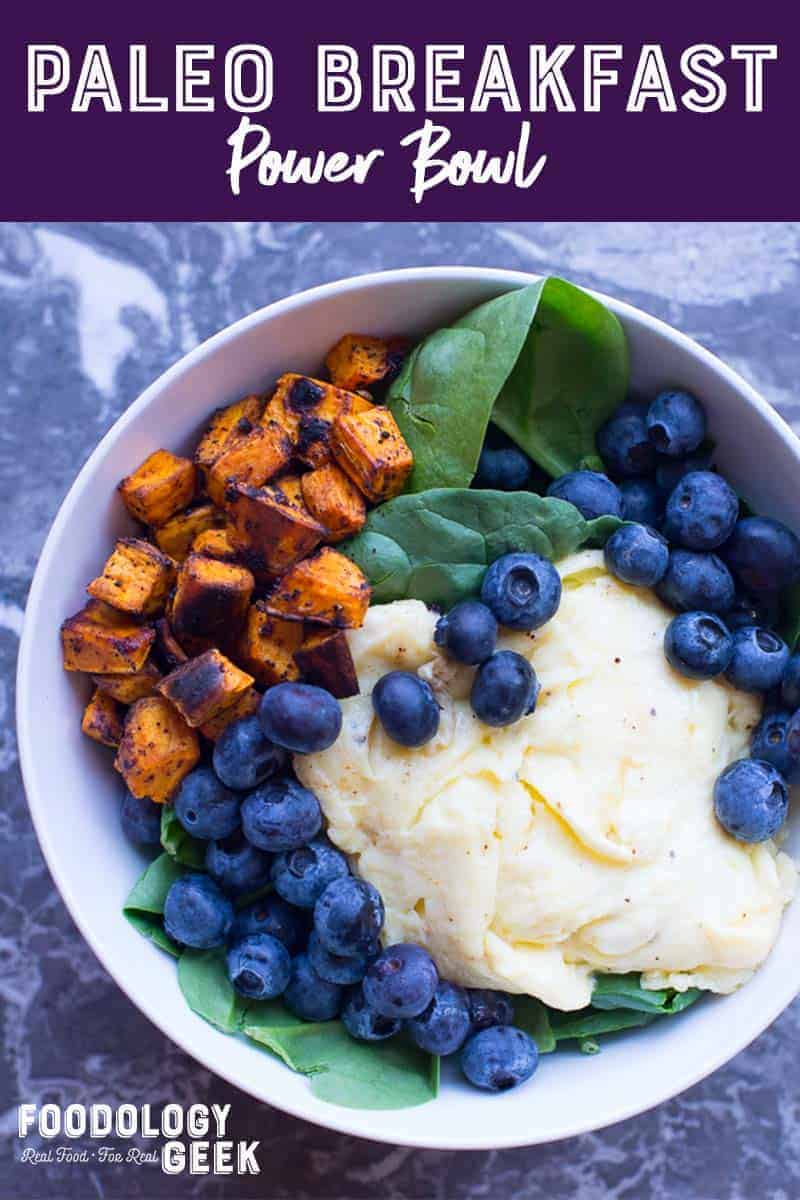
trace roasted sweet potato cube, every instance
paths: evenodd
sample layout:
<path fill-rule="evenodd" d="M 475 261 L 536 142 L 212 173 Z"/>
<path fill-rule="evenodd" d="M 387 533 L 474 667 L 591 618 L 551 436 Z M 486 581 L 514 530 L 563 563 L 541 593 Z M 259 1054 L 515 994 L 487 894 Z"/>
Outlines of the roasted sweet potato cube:
<path fill-rule="evenodd" d="M 209 740 L 216 741 L 230 724 L 251 715 L 257 711 L 262 696 L 256 689 L 251 687 L 236 700 L 200 727 L 200 732 Z"/>
<path fill-rule="evenodd" d="M 230 519 L 234 543 L 246 553 L 246 562 L 251 562 L 257 571 L 277 575 L 313 551 L 325 535 L 325 530 L 305 509 L 290 501 L 278 487 L 255 488 L 245 485 L 235 485 L 227 491 L 226 508 Z"/>
<path fill-rule="evenodd" d="M 312 515 L 328 530 L 328 540 L 337 541 L 356 533 L 364 526 L 366 515 L 364 497 L 344 472 L 332 462 L 307 473 L 301 477 L 302 491 L 305 503 Z"/>
<path fill-rule="evenodd" d="M 115 763 L 129 790 L 139 798 L 147 797 L 156 802 L 162 803 L 169 800 L 183 778 L 198 762 L 200 755 L 199 739 L 173 705 L 163 697 L 156 695 L 139 700 L 128 710 Z"/>
<path fill-rule="evenodd" d="M 267 687 L 283 681 L 300 679 L 300 672 L 293 655 L 303 641 L 303 628 L 301 624 L 271 617 L 259 605 L 252 605 L 248 613 L 247 621 L 237 649 L 237 658 L 252 675 L 260 686 Z"/>
<path fill-rule="evenodd" d="M 264 405 L 262 398 L 256 395 L 249 395 L 228 406 L 217 409 L 213 414 L 210 422 L 197 447 L 195 454 L 195 461 L 204 479 L 210 469 L 231 440 L 248 435 L 260 421 Z"/>
<path fill-rule="evenodd" d="M 253 676 L 243 671 L 216 649 L 212 649 L 199 656 L 191 659 L 162 680 L 157 690 L 175 706 L 189 725 L 194 728 L 210 720 L 241 697 L 254 683 Z"/>
<path fill-rule="evenodd" d="M 196 477 L 194 464 L 188 459 L 177 456 L 166 450 L 160 449 L 150 455 L 133 473 L 122 480 L 119 487 L 124 503 L 133 517 L 143 523 L 158 528 L 177 512 L 189 505 L 195 493 Z"/>
<path fill-rule="evenodd" d="M 264 609 L 273 615 L 296 621 L 305 620 L 339 628 L 361 627 L 369 604 L 371 592 L 370 585 L 359 568 L 342 554 L 328 547 L 323 547 L 317 553 L 292 567 L 278 582 L 263 602 Z"/>
<path fill-rule="evenodd" d="M 240 482 L 256 486 L 262 485 L 288 466 L 292 456 L 292 446 L 288 437 L 276 422 L 270 422 L 265 426 L 255 427 L 246 437 L 234 438 L 207 472 L 206 483 L 208 493 L 213 502 L 219 506 L 223 505 L 227 486 L 234 482 Z"/>
<path fill-rule="evenodd" d="M 151 656 L 140 671 L 126 674 L 93 674 L 93 680 L 99 690 L 119 702 L 127 705 L 154 693 L 156 686 L 161 678 L 161 674 Z"/>
<path fill-rule="evenodd" d="M 215 644 L 226 644 L 237 636 L 244 622 L 254 586 L 253 576 L 247 568 L 192 553 L 178 570 L 177 584 L 169 616 L 172 629 L 180 644 L 186 648 L 197 645 L 197 641 L 188 639 L 207 639 Z"/>
<path fill-rule="evenodd" d="M 288 503 L 297 506 L 301 511 L 309 513 L 303 495 L 301 475 L 292 473 L 284 475 L 273 481 L 270 486 L 273 492 Z"/>
<path fill-rule="evenodd" d="M 226 562 L 236 562 L 238 551 L 231 538 L 231 534 L 228 528 L 206 530 L 196 538 L 192 548 L 193 553 L 200 554 Z"/>
<path fill-rule="evenodd" d="M 264 415 L 278 423 L 288 436 L 299 459 L 311 467 L 319 466 L 330 460 L 330 432 L 333 424 L 342 413 L 361 410 L 371 406 L 363 398 L 326 382 L 291 373 L 281 376 Z"/>
<path fill-rule="evenodd" d="M 121 740 L 123 725 L 121 706 L 106 692 L 96 689 L 84 711 L 81 727 L 83 734 L 104 745 L 116 748 Z"/>
<path fill-rule="evenodd" d="M 413 456 L 390 411 L 385 407 L 373 406 L 369 411 L 345 414 L 337 421 L 332 432 L 331 443 L 335 461 L 370 500 L 376 503 L 386 500 L 400 493 L 413 466 Z"/>
<path fill-rule="evenodd" d="M 118 540 L 112 553 L 106 562 L 102 574 L 90 582 L 87 588 L 89 595 L 127 613 L 141 617 L 152 616 L 163 609 L 175 578 L 175 565 L 171 559 L 150 543 L 140 539 L 128 538 Z"/>
<path fill-rule="evenodd" d="M 354 391 L 371 386 L 396 375 L 401 367 L 408 343 L 402 338 L 385 339 L 362 334 L 345 334 L 329 351 L 325 361 L 333 383 L 339 387 Z"/>
<path fill-rule="evenodd" d="M 326 630 L 314 633 L 304 639 L 302 646 L 295 652 L 295 660 L 305 681 L 323 688 L 339 699 L 358 694 L 359 685 L 355 668 L 346 635 L 342 629 L 332 632 Z"/>
<path fill-rule="evenodd" d="M 188 660 L 188 656 L 175 637 L 166 618 L 162 618 L 155 623 L 156 637 L 153 650 L 153 654 L 158 664 L 164 672 L 169 673 L 177 667 Z"/>
<path fill-rule="evenodd" d="M 91 599 L 84 608 L 63 623 L 61 629 L 64 668 L 69 671 L 78 671 L 121 674 L 139 671 L 146 661 L 155 637 L 153 627 L 136 623 L 128 616 L 96 599 Z"/>
<path fill-rule="evenodd" d="M 165 524 L 155 531 L 155 540 L 160 549 L 178 563 L 185 560 L 195 539 L 205 531 L 219 527 L 225 518 L 212 503 L 201 503 L 174 515 Z"/>

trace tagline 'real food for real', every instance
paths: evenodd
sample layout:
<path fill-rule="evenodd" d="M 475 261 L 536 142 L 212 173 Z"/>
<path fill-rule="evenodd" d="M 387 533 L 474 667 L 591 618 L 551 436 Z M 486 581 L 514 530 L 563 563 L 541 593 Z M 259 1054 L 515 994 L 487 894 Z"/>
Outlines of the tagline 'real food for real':
<path fill-rule="evenodd" d="M 386 940 L 425 944 L 449 980 L 534 995 L 558 1009 L 576 1009 L 590 1003 L 593 972 L 642 971 L 645 986 L 699 987 L 730 992 L 764 961 L 777 935 L 782 910 L 795 888 L 794 864 L 770 842 L 748 847 L 729 838 L 715 820 L 711 796 L 714 779 L 725 765 L 743 755 L 759 711 L 754 699 L 722 682 L 686 680 L 670 670 L 661 648 L 670 613 L 652 593 L 627 588 L 606 572 L 600 552 L 586 551 L 559 563 L 564 589 L 560 611 L 535 635 L 501 634 L 499 644 L 530 658 L 543 685 L 535 714 L 506 729 L 489 729 L 475 719 L 468 702 L 470 670 L 442 657 L 432 641 L 437 616 L 413 599 L 371 609 L 363 628 L 348 635 L 363 694 L 343 701 L 344 726 L 337 743 L 322 754 L 295 759 L 298 776 L 320 797 L 332 840 L 352 857 L 361 875 L 377 887 L 386 905 Z M 442 710 L 438 735 L 422 750 L 409 751 L 386 738 L 374 716 L 368 692 L 382 674 L 397 667 L 416 671 L 431 683 Z"/>

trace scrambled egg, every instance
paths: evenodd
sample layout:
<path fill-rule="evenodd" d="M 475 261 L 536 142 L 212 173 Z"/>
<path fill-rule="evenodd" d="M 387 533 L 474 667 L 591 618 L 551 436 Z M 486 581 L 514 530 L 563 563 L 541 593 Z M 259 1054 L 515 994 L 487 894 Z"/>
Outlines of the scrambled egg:
<path fill-rule="evenodd" d="M 535 996 L 564 1011 L 582 1007 L 590 1001 L 594 972 L 642 971 L 644 986 L 701 987 L 726 993 L 745 980 L 769 953 L 795 882 L 794 864 L 771 842 L 751 847 L 734 841 L 715 821 L 712 800 L 713 781 L 727 763 L 747 754 L 749 733 L 758 718 L 757 701 L 719 682 L 692 682 L 671 671 L 662 652 L 663 635 L 671 614 L 650 591 L 626 587 L 606 573 L 601 553 L 587 550 L 560 563 L 564 597 L 554 620 L 534 634 L 502 634 L 499 647 L 515 649 L 531 660 L 543 686 L 535 713 L 502 730 L 480 724 L 468 704 L 473 670 L 442 658 L 432 640 L 437 616 L 416 600 L 370 608 L 363 628 L 348 635 L 363 694 L 343 701 L 344 728 L 333 748 L 295 761 L 298 777 L 319 796 L 333 841 L 351 856 L 356 871 L 379 889 L 386 907 L 385 942 L 414 941 L 429 947 L 443 976 L 465 985 L 494 987 Z M 432 684 L 441 708 L 440 732 L 422 749 L 405 749 L 388 739 L 372 711 L 370 692 L 379 676 L 395 668 L 415 670 Z"/>

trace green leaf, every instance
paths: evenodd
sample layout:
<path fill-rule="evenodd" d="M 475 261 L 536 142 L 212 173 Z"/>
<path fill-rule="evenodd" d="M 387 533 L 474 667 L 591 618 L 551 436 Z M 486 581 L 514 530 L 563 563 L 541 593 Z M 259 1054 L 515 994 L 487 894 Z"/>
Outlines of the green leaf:
<path fill-rule="evenodd" d="M 138 932 L 175 957 L 180 956 L 181 950 L 164 931 L 162 917 L 166 896 L 172 883 L 184 873 L 182 868 L 166 854 L 162 854 L 149 865 L 129 894 L 123 907 L 123 916 Z"/>
<path fill-rule="evenodd" d="M 602 543 L 621 522 L 608 516 L 587 523 L 576 507 L 566 501 L 525 492 L 459 489 L 435 489 L 425 492 L 402 495 L 372 510 L 361 533 L 340 547 L 363 571 L 373 587 L 372 603 L 383 603 L 410 597 L 447 607 L 478 592 L 487 566 L 497 558 L 511 551 L 534 551 L 555 562 L 585 545 Z"/>
<path fill-rule="evenodd" d="M 582 1040 L 588 1038 L 594 1039 L 600 1035 L 646 1025 L 657 1019 L 657 1014 L 624 1009 L 607 1012 L 600 1011 L 590 1007 L 571 1013 L 557 1013 L 551 1010 L 550 1017 L 553 1036 L 557 1043 L 567 1040 Z"/>
<path fill-rule="evenodd" d="M 638 972 L 620 975 L 602 974 L 596 977 L 592 995 L 592 1007 L 601 1010 L 610 1010 L 625 1009 L 660 1015 L 666 1015 L 681 1011 L 695 1001 L 702 994 L 700 989 L 688 989 L 681 994 L 673 989 L 655 990 L 642 988 Z"/>
<path fill-rule="evenodd" d="M 786 590 L 783 596 L 783 612 L 780 632 L 792 652 L 796 649 L 800 640 L 800 583 L 793 585 Z"/>
<path fill-rule="evenodd" d="M 414 455 L 414 466 L 406 488 L 411 493 L 435 487 L 467 487 L 473 478 L 490 417 L 547 470 L 556 475 L 575 467 L 581 459 L 596 455 L 594 437 L 597 429 L 624 398 L 628 379 L 627 345 L 621 325 L 611 311 L 577 287 L 552 277 L 502 295 L 479 306 L 448 327 L 435 331 L 408 356 L 401 372 L 389 391 L 388 403 Z"/>
<path fill-rule="evenodd" d="M 124 910 L 124 915 L 129 924 L 143 936 L 174 957 L 179 958 L 183 949 L 169 937 L 164 929 L 162 920 L 152 915 L 133 911 Z"/>
<path fill-rule="evenodd" d="M 185 998 L 191 1009 L 217 1028 L 227 1033 L 236 1032 L 241 1027 L 246 1009 L 245 1003 L 234 990 L 228 978 L 223 950 L 218 949 L 199 951 L 185 948 L 178 961 L 178 982 Z"/>
<path fill-rule="evenodd" d="M 529 996 L 515 996 L 513 1000 L 514 1006 L 514 1025 L 528 1033 L 534 1040 L 540 1053 L 548 1053 L 556 1049 L 556 1041 L 551 1024 L 549 1011 L 543 1003 Z"/>
<path fill-rule="evenodd" d="M 205 843 L 191 836 L 182 826 L 175 813 L 172 805 L 163 804 L 161 816 L 161 845 L 168 854 L 178 862 L 192 868 L 203 869 L 205 862 Z"/>
<path fill-rule="evenodd" d="M 245 1035 L 267 1048 L 294 1070 L 311 1076 L 311 1089 L 320 1099 L 347 1107 L 367 1109 L 394 1109 L 419 1105 L 435 1098 L 438 1088 L 438 1061 L 419 1050 L 403 1038 L 372 1044 L 356 1041 L 349 1036 L 340 1021 L 317 1023 L 303 1022 L 288 1012 L 279 1002 L 250 1007 L 241 1028 Z"/>

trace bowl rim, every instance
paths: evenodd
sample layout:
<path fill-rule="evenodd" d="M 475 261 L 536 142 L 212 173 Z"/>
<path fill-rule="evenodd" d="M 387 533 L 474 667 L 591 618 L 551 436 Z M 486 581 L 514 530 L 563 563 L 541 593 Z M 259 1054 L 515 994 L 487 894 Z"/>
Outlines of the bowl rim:
<path fill-rule="evenodd" d="M 50 527 L 33 574 L 24 613 L 16 676 L 16 727 L 21 771 L 28 808 L 46 865 L 78 931 L 119 988 L 161 1032 L 197 1062 L 252 1098 L 317 1126 L 380 1143 L 441 1150 L 479 1150 L 502 1149 L 555 1142 L 605 1128 L 648 1111 L 697 1084 L 741 1052 L 773 1022 L 800 991 L 800 980 L 774 992 L 770 1006 L 762 1009 L 732 1051 L 728 1047 L 689 1072 L 679 1085 L 669 1084 L 651 1094 L 644 1104 L 639 1100 L 618 1104 L 597 1122 L 577 1121 L 545 1136 L 464 1138 L 456 1133 L 449 1137 L 394 1133 L 391 1140 L 369 1128 L 369 1110 L 330 1106 L 324 1117 L 282 1096 L 254 1097 L 233 1070 L 227 1071 L 217 1063 L 212 1069 L 183 1033 L 175 1031 L 147 996 L 132 994 L 120 971 L 109 960 L 59 866 L 58 851 L 32 787 L 35 734 L 29 697 L 34 682 L 35 620 L 52 566 L 57 542 L 97 462 L 124 433 L 130 422 L 153 402 L 170 383 L 214 353 L 228 341 L 273 318 L 336 295 L 345 296 L 349 291 L 404 282 L 457 281 L 494 284 L 511 289 L 538 281 L 540 274 L 501 268 L 461 266 L 425 266 L 376 271 L 327 282 L 275 300 L 217 331 L 162 372 L 118 417 L 83 464 L 60 505 Z M 594 289 L 582 288 L 618 315 L 665 338 L 721 376 L 753 407 L 800 460 L 800 440 L 780 416 L 740 374 L 691 337 L 640 308 Z"/>

